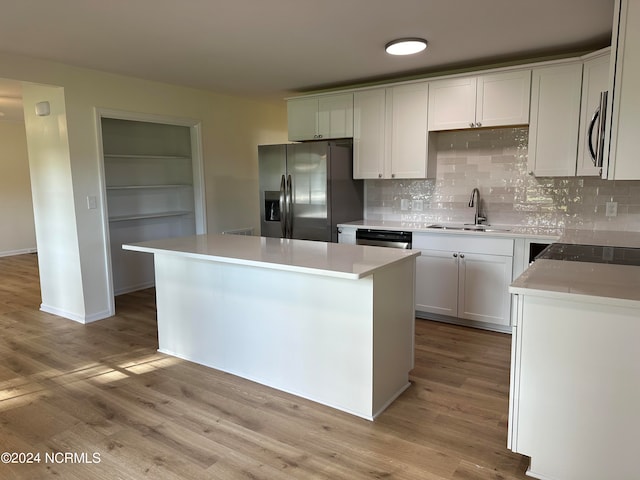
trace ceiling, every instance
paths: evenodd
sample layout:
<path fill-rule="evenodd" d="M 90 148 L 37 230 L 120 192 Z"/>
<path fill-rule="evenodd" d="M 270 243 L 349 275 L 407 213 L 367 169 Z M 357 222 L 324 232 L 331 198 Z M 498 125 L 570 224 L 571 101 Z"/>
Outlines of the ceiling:
<path fill-rule="evenodd" d="M 232 94 L 281 98 L 288 94 L 464 67 L 601 48 L 610 43 L 614 0 L 307 0 L 28 0 L 12 1 L 4 0 L 0 20 L 0 51 L 45 59 L 142 78 Z M 392 39 L 406 36 L 427 38 L 429 46 L 425 52 L 409 57 L 391 57 L 384 52 L 384 45 Z"/>

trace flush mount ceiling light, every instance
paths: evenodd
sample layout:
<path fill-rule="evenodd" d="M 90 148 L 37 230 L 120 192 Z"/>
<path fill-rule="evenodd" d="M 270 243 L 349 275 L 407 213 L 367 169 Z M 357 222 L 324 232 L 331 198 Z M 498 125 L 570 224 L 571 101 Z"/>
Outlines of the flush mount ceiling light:
<path fill-rule="evenodd" d="M 427 45 L 427 41 L 420 38 L 404 38 L 400 39 L 394 40 L 386 44 L 385 48 L 386 52 L 392 55 L 408 55 L 417 53 L 426 49 Z"/>

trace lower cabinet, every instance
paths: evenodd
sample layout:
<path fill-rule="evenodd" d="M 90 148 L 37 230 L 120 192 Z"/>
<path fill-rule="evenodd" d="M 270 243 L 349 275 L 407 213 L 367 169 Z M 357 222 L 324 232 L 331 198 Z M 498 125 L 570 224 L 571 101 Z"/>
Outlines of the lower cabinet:
<path fill-rule="evenodd" d="M 349 244 L 356 244 L 356 227 L 349 227 L 340 226 L 338 229 L 338 243 Z"/>
<path fill-rule="evenodd" d="M 509 327 L 511 319 L 511 301 L 508 287 L 512 280 L 513 264 L 513 239 L 495 238 L 466 235 L 414 234 L 413 248 L 421 250 L 421 256 L 417 258 L 416 275 L 416 311 L 425 313 L 458 318 L 502 327 Z"/>

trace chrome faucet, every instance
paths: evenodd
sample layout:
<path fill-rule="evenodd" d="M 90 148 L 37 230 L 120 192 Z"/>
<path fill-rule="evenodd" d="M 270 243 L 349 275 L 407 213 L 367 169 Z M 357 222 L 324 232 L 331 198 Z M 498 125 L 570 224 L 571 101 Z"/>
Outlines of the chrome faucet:
<path fill-rule="evenodd" d="M 472 190 L 470 200 L 468 206 L 473 208 L 475 205 L 474 225 L 480 225 L 486 221 L 486 217 L 480 214 L 480 193 L 477 187 Z"/>

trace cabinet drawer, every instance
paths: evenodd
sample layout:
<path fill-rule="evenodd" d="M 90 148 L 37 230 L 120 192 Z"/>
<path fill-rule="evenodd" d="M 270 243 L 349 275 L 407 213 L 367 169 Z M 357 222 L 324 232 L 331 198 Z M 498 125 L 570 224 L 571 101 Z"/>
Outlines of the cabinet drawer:
<path fill-rule="evenodd" d="M 514 242 L 513 238 L 499 238 L 482 235 L 456 235 L 436 234 L 414 233 L 412 245 L 413 249 L 424 249 L 450 251 L 458 251 L 472 253 L 496 255 L 513 256 Z"/>

